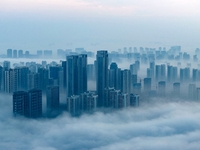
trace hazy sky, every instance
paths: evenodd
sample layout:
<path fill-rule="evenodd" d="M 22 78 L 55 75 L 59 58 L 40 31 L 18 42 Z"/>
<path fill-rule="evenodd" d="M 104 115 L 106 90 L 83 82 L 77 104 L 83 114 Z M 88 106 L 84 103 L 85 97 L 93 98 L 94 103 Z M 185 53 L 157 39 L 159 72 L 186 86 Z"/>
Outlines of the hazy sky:
<path fill-rule="evenodd" d="M 115 49 L 126 46 L 153 46 L 157 47 L 159 46 L 182 45 L 186 47 L 198 47 L 200 39 L 200 19 L 200 0 L 115 0 L 34 0 L 0 0 L 0 52 L 4 52 L 7 48 L 32 50 L 43 49 L 49 49 L 81 47 L 85 47 L 89 49 L 94 50 L 101 48 Z"/>

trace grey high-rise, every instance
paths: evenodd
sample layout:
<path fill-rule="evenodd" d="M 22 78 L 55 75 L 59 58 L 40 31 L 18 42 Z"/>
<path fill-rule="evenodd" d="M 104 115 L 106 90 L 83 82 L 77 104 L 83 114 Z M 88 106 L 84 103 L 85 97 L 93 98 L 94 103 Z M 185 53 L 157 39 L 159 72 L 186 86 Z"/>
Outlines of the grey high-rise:
<path fill-rule="evenodd" d="M 33 90 L 28 91 L 29 103 L 29 117 L 34 118 L 41 117 L 42 115 L 42 90 L 35 89 L 31 89 Z"/>
<path fill-rule="evenodd" d="M 29 115 L 29 104 L 28 93 L 24 91 L 16 91 L 18 92 L 14 92 L 13 95 L 13 112 L 14 116 L 16 116 L 20 115 L 28 117 Z"/>
<path fill-rule="evenodd" d="M 78 95 L 82 93 L 87 91 L 87 55 L 83 54 L 79 55 L 75 55 L 67 56 L 67 63 L 66 67 L 67 77 L 66 83 L 67 81 L 67 97 L 69 97 L 73 95 Z"/>
<path fill-rule="evenodd" d="M 80 94 L 87 91 L 87 55 L 85 54 L 80 54 L 82 55 L 78 55 L 77 67 L 78 69 L 78 94 Z"/>
<path fill-rule="evenodd" d="M 59 108 L 59 86 L 47 86 L 46 94 L 47 102 L 47 107 L 50 111 L 55 110 Z"/>
<path fill-rule="evenodd" d="M 96 88 L 98 96 L 98 100 L 97 105 L 98 107 L 102 107 L 104 106 L 104 102 L 103 104 L 105 98 L 104 94 L 104 90 L 107 86 L 108 88 L 108 52 L 104 50 L 100 50 L 102 51 L 98 51 L 96 56 L 97 62 L 97 73 L 96 84 Z"/>

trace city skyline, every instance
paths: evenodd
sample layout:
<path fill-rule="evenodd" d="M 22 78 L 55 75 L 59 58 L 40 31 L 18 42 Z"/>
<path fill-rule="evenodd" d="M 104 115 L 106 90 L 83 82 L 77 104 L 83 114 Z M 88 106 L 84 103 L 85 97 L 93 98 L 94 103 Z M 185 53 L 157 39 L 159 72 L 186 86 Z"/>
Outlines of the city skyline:
<path fill-rule="evenodd" d="M 103 150 L 179 150 L 200 150 L 200 144 L 200 30 L 200 0 L 194 0 L 100 0 L 0 0 L 0 132 L 0 149 L 15 149 L 54 150 L 61 149 L 73 150 L 80 149 Z"/>

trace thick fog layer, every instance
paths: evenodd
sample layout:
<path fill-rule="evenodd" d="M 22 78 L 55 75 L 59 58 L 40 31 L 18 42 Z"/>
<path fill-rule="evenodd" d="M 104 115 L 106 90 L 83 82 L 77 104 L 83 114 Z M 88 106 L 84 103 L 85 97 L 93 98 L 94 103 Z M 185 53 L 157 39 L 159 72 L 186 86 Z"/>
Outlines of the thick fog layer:
<path fill-rule="evenodd" d="M 77 118 L 72 118 L 66 113 L 64 113 L 60 116 L 54 119 L 40 119 L 36 120 L 24 118 L 14 118 L 12 115 L 12 98 L 9 96 L 0 97 L 0 103 L 0 145 L 1 149 L 35 149 L 39 150 L 44 149 L 52 150 L 59 149 L 118 149 L 133 149 L 138 150 L 142 149 L 157 150 L 163 149 L 170 150 L 184 149 L 187 150 L 195 150 L 200 149 L 200 105 L 192 102 L 167 102 L 167 99 L 164 100 L 154 99 L 152 103 L 146 104 L 138 108 L 130 108 L 125 110 L 113 111 L 110 112 L 106 111 L 98 111 L 93 114 L 85 114 Z"/>

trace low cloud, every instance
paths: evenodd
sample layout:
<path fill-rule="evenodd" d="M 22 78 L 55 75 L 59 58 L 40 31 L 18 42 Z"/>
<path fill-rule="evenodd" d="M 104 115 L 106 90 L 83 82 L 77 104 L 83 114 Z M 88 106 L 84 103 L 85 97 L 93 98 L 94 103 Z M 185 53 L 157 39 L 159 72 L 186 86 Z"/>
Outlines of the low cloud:
<path fill-rule="evenodd" d="M 99 150 L 109 149 L 113 150 L 118 149 L 133 149 L 138 150 L 142 149 L 157 150 L 166 150 L 170 149 L 171 150 L 184 149 L 193 150 L 200 149 L 200 107 L 199 103 L 191 102 L 168 102 L 164 101 L 160 102 L 159 99 L 155 99 L 154 102 L 147 104 L 143 104 L 138 108 L 130 108 L 122 110 L 107 112 L 109 111 L 99 111 L 92 114 L 84 114 L 79 117 L 72 117 L 66 112 L 54 119 L 48 119 L 44 118 L 36 120 L 24 118 L 14 118 L 12 115 L 12 100 L 11 96 L 5 96 L 0 98 L 0 128 L 1 132 L 0 137 L 0 145 L 1 149 L 34 149 L 38 150 L 43 149 L 51 150 L 60 149 L 94 149 Z"/>

